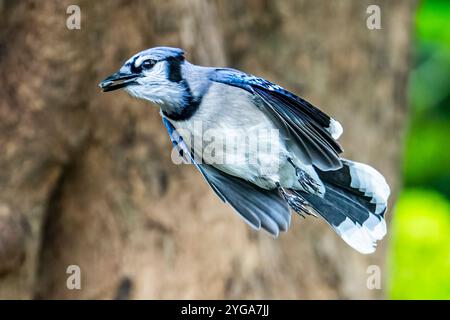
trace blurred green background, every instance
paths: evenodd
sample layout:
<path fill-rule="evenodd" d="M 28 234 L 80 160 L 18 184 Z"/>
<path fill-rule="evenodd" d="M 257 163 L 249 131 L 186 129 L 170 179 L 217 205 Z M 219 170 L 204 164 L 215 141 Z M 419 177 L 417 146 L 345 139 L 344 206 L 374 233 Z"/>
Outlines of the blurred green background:
<path fill-rule="evenodd" d="M 415 23 L 415 41 L 412 62 L 413 68 L 410 75 L 409 88 L 410 120 L 404 153 L 404 187 L 396 206 L 392 226 L 392 239 L 389 257 L 390 278 L 389 285 L 389 294 L 391 299 L 450 299 L 450 124 L 450 1 L 440 0 L 427 0 L 419 2 Z"/>

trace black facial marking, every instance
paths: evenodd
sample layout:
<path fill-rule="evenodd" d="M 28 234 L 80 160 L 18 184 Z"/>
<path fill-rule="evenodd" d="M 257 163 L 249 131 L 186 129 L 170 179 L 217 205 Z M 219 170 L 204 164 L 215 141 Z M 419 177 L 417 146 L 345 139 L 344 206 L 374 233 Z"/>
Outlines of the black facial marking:
<path fill-rule="evenodd" d="M 135 57 L 131 63 L 130 69 L 132 73 L 136 73 L 137 74 L 141 72 L 143 70 L 139 67 L 136 67 L 136 61 L 138 58 L 139 57 Z"/>
<path fill-rule="evenodd" d="M 175 82 L 179 82 L 182 80 L 181 67 L 181 63 L 183 62 L 183 58 L 181 57 L 171 57 L 167 59 L 168 67 L 168 77 L 170 81 Z"/>

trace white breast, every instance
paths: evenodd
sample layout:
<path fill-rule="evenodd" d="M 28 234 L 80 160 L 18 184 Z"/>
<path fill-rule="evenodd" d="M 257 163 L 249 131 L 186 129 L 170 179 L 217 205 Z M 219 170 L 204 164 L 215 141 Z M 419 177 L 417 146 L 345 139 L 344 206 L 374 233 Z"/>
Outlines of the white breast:
<path fill-rule="evenodd" d="M 278 175 L 280 168 L 284 163 L 287 156 L 286 148 L 280 136 L 278 129 L 268 117 L 258 107 L 254 102 L 251 94 L 241 89 L 217 83 L 211 85 L 208 91 L 204 96 L 198 110 L 189 120 L 173 122 L 175 126 L 190 147 L 208 163 L 229 174 L 243 178 L 261 186 L 273 187 L 275 182 L 279 180 Z"/>

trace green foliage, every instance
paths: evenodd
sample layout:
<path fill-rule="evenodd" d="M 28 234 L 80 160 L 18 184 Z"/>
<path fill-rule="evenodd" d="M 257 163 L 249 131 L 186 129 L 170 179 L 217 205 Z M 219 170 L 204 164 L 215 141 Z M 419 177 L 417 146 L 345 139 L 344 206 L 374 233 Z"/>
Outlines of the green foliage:
<path fill-rule="evenodd" d="M 391 228 L 391 249 L 389 257 L 390 275 L 390 296 L 395 299 L 450 299 L 450 124 L 450 1 L 434 0 L 421 1 L 417 14 L 414 64 L 409 83 L 409 96 L 411 120 L 406 143 L 404 166 L 405 189 L 401 194 L 396 207 L 393 224 Z"/>
<path fill-rule="evenodd" d="M 391 227 L 392 237 L 392 246 L 390 256 L 391 266 L 391 283 L 390 293 L 392 298 L 397 299 L 450 299 L 450 202 L 436 191 L 416 189 L 403 192 L 397 204 L 393 223 Z"/>
<path fill-rule="evenodd" d="M 406 186 L 421 186 L 430 187 L 439 190 L 445 194 L 450 194 L 450 172 L 449 168 L 450 164 L 450 153 L 448 149 L 450 134 L 450 127 L 447 119 L 439 119 L 411 126 L 414 131 L 410 132 L 406 144 L 404 169 Z"/>
<path fill-rule="evenodd" d="M 446 46 L 450 49 L 450 22 L 449 18 L 450 6 L 450 2 L 445 0 L 425 0 L 427 1 L 422 1 L 418 9 L 416 24 L 417 30 L 417 37 L 421 40 L 431 42 L 435 42 L 440 46 Z"/>
<path fill-rule="evenodd" d="M 450 153 L 447 149 L 447 141 L 450 136 L 450 1 L 432 0 L 422 1 L 418 10 L 416 22 L 416 33 L 415 66 L 411 73 L 409 85 L 409 96 L 411 115 L 411 122 L 406 143 L 404 173 L 406 186 L 417 186 L 432 187 L 450 196 Z"/>

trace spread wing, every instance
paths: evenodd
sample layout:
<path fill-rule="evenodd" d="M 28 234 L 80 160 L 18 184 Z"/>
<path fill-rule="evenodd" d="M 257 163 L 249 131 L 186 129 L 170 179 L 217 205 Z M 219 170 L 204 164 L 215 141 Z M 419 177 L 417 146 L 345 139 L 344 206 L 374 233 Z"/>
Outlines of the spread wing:
<path fill-rule="evenodd" d="M 173 144 L 176 149 L 185 162 L 194 164 L 201 173 L 206 181 L 219 197 L 234 208 L 246 222 L 256 229 L 262 228 L 277 237 L 280 231 L 287 231 L 291 220 L 291 215 L 288 207 L 285 201 L 281 198 L 276 190 L 265 190 L 247 181 L 227 174 L 210 165 L 203 163 L 197 163 L 193 154 L 174 127 L 167 118 L 163 117 L 163 121 L 168 131 Z"/>
<path fill-rule="evenodd" d="M 306 164 L 313 164 L 320 169 L 324 171 L 339 169 L 342 165 L 339 155 L 343 150 L 336 140 L 342 132 L 342 128 L 339 123 L 303 99 L 286 90 L 279 86 L 268 81 L 242 72 L 237 70 L 225 68 L 219 68 L 210 73 L 210 80 L 212 81 L 226 84 L 241 88 L 253 94 L 264 102 L 265 110 L 276 121 L 288 132 L 289 138 L 293 138 L 299 150 L 297 154 L 302 161 Z"/>

